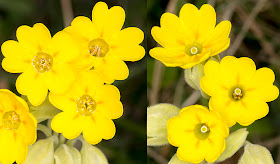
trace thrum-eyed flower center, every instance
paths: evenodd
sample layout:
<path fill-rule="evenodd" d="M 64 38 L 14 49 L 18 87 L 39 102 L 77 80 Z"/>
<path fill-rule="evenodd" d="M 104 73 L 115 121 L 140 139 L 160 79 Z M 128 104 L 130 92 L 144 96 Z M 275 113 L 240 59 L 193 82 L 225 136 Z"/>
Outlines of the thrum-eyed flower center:
<path fill-rule="evenodd" d="M 94 112 L 96 108 L 97 104 L 95 100 L 90 96 L 86 94 L 77 99 L 76 104 L 77 109 L 80 114 L 86 116 L 92 115 Z"/>
<path fill-rule="evenodd" d="M 37 72 L 42 73 L 47 72 L 52 68 L 53 64 L 53 60 L 52 56 L 48 54 L 43 52 L 40 52 L 33 58 L 32 63 L 32 64 L 35 68 Z"/>
<path fill-rule="evenodd" d="M 95 39 L 91 41 L 90 41 L 88 45 L 89 52 L 91 56 L 99 57 L 103 57 L 106 56 L 107 52 L 108 54 L 109 49 L 109 45 L 102 39 Z"/>
<path fill-rule="evenodd" d="M 235 88 L 237 89 L 234 89 L 233 93 L 233 97 L 235 100 L 239 100 L 243 97 L 242 90 L 239 88 Z"/>
<path fill-rule="evenodd" d="M 2 123 L 3 127 L 9 130 L 17 130 L 20 125 L 21 122 L 20 117 L 15 111 L 8 111 L 10 112 L 6 112 L 3 116 L 2 119 Z"/>
<path fill-rule="evenodd" d="M 191 56 L 194 55 L 200 54 L 201 53 L 203 48 L 201 44 L 196 41 L 190 44 L 186 45 L 185 50 L 186 53 Z"/>

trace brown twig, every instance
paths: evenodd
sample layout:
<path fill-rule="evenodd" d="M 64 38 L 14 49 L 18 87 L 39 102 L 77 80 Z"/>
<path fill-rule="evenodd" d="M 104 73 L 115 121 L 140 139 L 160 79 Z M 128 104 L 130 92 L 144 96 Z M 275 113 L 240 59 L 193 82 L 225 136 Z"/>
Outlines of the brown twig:
<path fill-rule="evenodd" d="M 266 147 L 271 150 L 271 148 L 272 150 L 275 146 L 280 145 L 280 136 L 275 138 L 274 138 L 270 140 L 260 143 L 260 145 L 262 145 Z"/>
<path fill-rule="evenodd" d="M 154 64 L 154 69 L 153 73 L 152 84 L 150 92 L 150 97 L 149 95 L 150 101 L 150 105 L 153 105 L 157 103 L 158 102 L 158 98 L 159 90 L 161 85 L 162 77 L 165 67 L 163 67 L 163 65 L 160 61 L 156 60 Z M 176 7 L 178 0 L 170 0 L 166 8 L 166 12 L 175 13 Z"/>
<path fill-rule="evenodd" d="M 175 91 L 173 103 L 175 106 L 180 106 L 182 99 L 182 97 L 184 89 L 184 85 L 185 81 L 184 78 L 184 72 L 183 72 L 179 79 L 175 89 Z"/>
<path fill-rule="evenodd" d="M 73 13 L 72 5 L 71 0 L 63 0 L 59 1 L 61 2 L 62 13 L 63 15 L 64 23 L 65 27 L 70 26 L 73 19 L 74 18 Z"/>
<path fill-rule="evenodd" d="M 262 9 L 265 4 L 268 1 L 266 0 L 259 0 L 248 17 L 244 23 L 240 32 L 239 33 L 231 46 L 226 52 L 227 55 L 234 55 L 235 53 L 238 49 L 243 40 L 249 29 L 252 24 L 252 23 L 255 19 L 255 18 Z"/>
<path fill-rule="evenodd" d="M 158 153 L 149 147 L 147 147 L 147 155 L 152 158 L 160 164 L 166 164 L 169 162 L 164 158 Z"/>
<path fill-rule="evenodd" d="M 194 92 L 188 97 L 189 98 L 185 100 L 182 105 L 182 108 L 185 107 L 195 104 L 199 99 L 201 95 L 200 91 L 194 90 L 196 91 L 192 91 Z"/>

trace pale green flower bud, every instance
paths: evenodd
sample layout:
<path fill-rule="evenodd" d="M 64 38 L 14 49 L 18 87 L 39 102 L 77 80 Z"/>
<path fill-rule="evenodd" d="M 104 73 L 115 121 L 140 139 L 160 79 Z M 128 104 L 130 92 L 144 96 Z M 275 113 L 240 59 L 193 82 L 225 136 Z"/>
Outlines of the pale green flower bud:
<path fill-rule="evenodd" d="M 76 148 L 62 144 L 56 149 L 54 154 L 55 164 L 81 164 L 81 155 L 79 151 Z"/>
<path fill-rule="evenodd" d="M 50 103 L 48 98 L 46 98 L 42 104 L 38 106 L 33 106 L 28 100 L 26 96 L 22 96 L 22 98 L 26 100 L 29 107 L 30 111 L 35 117 L 36 118 L 38 123 L 39 123 L 45 120 L 50 119 L 51 119 L 61 111 L 55 107 Z"/>
<path fill-rule="evenodd" d="M 169 143 L 167 137 L 167 121 L 171 118 L 175 116 L 179 115 L 179 113 L 180 109 L 173 105 L 169 104 L 163 104 L 158 104 L 147 108 L 147 137 L 148 137 L 147 141 L 147 145 L 150 146 L 157 146 L 164 145 Z"/>
<path fill-rule="evenodd" d="M 245 130 L 247 129 L 245 128 L 241 128 L 243 129 L 235 130 L 237 131 L 231 133 L 226 139 L 226 147 L 224 151 L 216 161 L 218 162 L 223 161 L 229 158 L 235 154 L 243 145 L 246 139 L 249 132 Z"/>
<path fill-rule="evenodd" d="M 210 97 L 201 89 L 200 85 L 200 81 L 201 79 L 204 75 L 204 67 L 206 62 L 204 62 L 199 64 L 198 64 L 189 69 L 185 69 L 185 80 L 189 86 L 190 86 L 195 89 L 200 91 L 203 97 L 209 99 Z M 218 55 L 217 55 L 213 57 L 210 57 L 207 61 L 211 60 L 220 62 L 220 59 Z"/>
<path fill-rule="evenodd" d="M 58 141 L 58 139 L 56 136 L 52 136 L 52 137 L 45 139 L 40 140 L 34 143 L 29 149 L 25 164 L 54 164 L 54 149 L 55 145 Z"/>
<path fill-rule="evenodd" d="M 239 160 L 238 164 L 274 164 L 274 162 L 270 153 L 268 149 L 262 146 L 249 143 L 250 142 L 247 142 L 245 148 L 244 152 L 242 156 Z"/>
<path fill-rule="evenodd" d="M 85 141 L 83 141 L 83 145 L 81 151 L 81 164 L 108 164 L 108 162 L 105 156 L 97 147 L 93 146 Z"/>
<path fill-rule="evenodd" d="M 183 161 L 181 160 L 177 157 L 177 153 L 175 154 L 174 155 L 171 159 L 168 164 L 191 164 L 193 163 Z M 207 164 L 207 162 L 205 161 L 200 162 L 202 163 L 198 163 L 201 164 Z"/>

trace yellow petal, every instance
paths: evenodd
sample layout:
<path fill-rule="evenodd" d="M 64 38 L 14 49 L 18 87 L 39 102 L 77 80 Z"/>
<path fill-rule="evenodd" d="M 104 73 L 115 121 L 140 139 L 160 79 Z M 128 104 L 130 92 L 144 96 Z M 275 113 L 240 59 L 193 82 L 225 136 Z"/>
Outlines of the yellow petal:
<path fill-rule="evenodd" d="M 140 60 L 144 57 L 145 53 L 145 49 L 142 46 L 138 45 L 133 45 L 129 46 L 129 45 L 127 46 L 125 48 L 125 46 L 117 48 L 112 48 L 111 50 L 111 54 L 115 55 L 116 56 L 122 60 L 125 61 L 134 61 L 132 62 Z"/>
<path fill-rule="evenodd" d="M 120 93 L 117 87 L 116 87 L 112 85 L 105 85 L 103 86 L 98 88 L 96 92 L 96 99 L 99 101 L 106 102 L 114 100 L 120 100 Z"/>
<path fill-rule="evenodd" d="M 199 12 L 200 20 L 198 29 L 199 37 L 199 41 L 202 42 L 205 40 L 209 33 L 213 31 L 216 24 L 216 15 L 215 10 L 212 6 L 208 4 L 204 4 L 200 9 Z"/>
<path fill-rule="evenodd" d="M 201 141 L 193 142 L 186 147 L 179 147 L 177 151 L 177 155 L 179 159 L 192 163 L 199 163 L 203 161 L 206 155 L 206 149 L 204 143 L 203 145 L 203 141 L 199 140 Z"/>
<path fill-rule="evenodd" d="M 23 61 L 30 62 L 33 58 L 35 54 L 32 54 L 32 51 L 29 51 L 23 47 L 16 41 L 12 40 L 7 40 L 9 41 L 4 42 L 1 47 L 2 55 L 3 53 L 4 57 L 11 58 Z"/>
<path fill-rule="evenodd" d="M 36 141 L 37 137 L 37 121 L 35 117 L 30 113 L 26 112 L 22 112 L 21 114 L 20 112 L 21 125 L 19 127 L 18 132 L 20 132 L 20 136 L 22 136 L 24 144 L 29 145 L 33 144 Z"/>
<path fill-rule="evenodd" d="M 93 115 L 95 122 L 96 120 L 96 125 L 99 130 L 100 135 L 101 133 L 102 138 L 108 140 L 114 137 L 116 130 L 114 123 L 112 120 L 107 118 L 103 116 L 100 112 L 96 111 Z"/>
<path fill-rule="evenodd" d="M 92 21 L 88 18 L 83 16 L 78 16 L 72 21 L 71 26 L 64 29 L 64 31 L 68 32 L 75 37 L 85 41 L 88 42 L 95 38 L 97 38 L 98 34 L 97 34 L 95 29 L 94 28 Z"/>
<path fill-rule="evenodd" d="M 7 71 L 7 72 L 14 73 L 19 73 L 24 72 L 27 68 L 31 66 L 30 61 L 25 61 L 14 58 L 4 58 L 2 61 L 2 65 L 3 69 Z"/>
<path fill-rule="evenodd" d="M 273 71 L 269 68 L 264 67 L 259 69 L 258 69 L 252 77 L 248 83 L 250 83 L 250 86 L 255 87 L 263 86 L 265 85 L 269 85 L 273 84 L 273 83 L 275 80 L 275 75 Z"/>
<path fill-rule="evenodd" d="M 29 88 L 29 91 L 27 95 L 28 99 L 32 105 L 37 106 L 41 104 L 45 99 L 48 93 L 48 90 L 42 82 L 40 82 L 37 80 L 33 81 L 30 85 L 32 84 L 32 87 Z"/>
<path fill-rule="evenodd" d="M 239 84 L 241 84 L 242 85 L 247 83 L 255 73 L 256 71 L 256 66 L 253 60 L 247 57 L 242 57 L 238 59 L 238 64 L 239 62 L 238 66 L 239 70 L 238 76 L 239 80 L 238 78 Z"/>
<path fill-rule="evenodd" d="M 181 66 L 185 64 L 189 57 L 189 56 L 185 54 L 185 52 L 181 49 L 170 49 L 159 47 L 157 47 L 152 49 L 151 48 L 150 52 L 149 52 L 152 57 L 163 62 L 166 66 L 170 67 Z"/>
<path fill-rule="evenodd" d="M 199 11 L 196 6 L 192 5 L 194 4 L 187 3 L 189 4 L 185 4 L 181 9 L 179 15 L 181 21 L 185 28 L 185 30 L 192 34 L 192 38 L 189 39 L 195 39 L 198 37 L 196 36 L 198 25 L 199 27 L 200 18 Z"/>
<path fill-rule="evenodd" d="M 239 107 L 237 112 L 239 113 L 239 116 L 235 118 L 240 125 L 247 126 L 251 124 L 256 120 L 260 119 L 264 117 L 268 114 L 269 110 L 269 107 L 266 102 L 261 101 L 253 98 L 245 98 L 244 96 L 244 99 L 242 99 L 241 107 Z"/>
<path fill-rule="evenodd" d="M 53 57 L 54 63 L 55 61 L 62 62 L 68 62 L 73 60 L 78 56 L 80 51 L 78 45 L 77 47 L 77 43 L 73 40 L 73 36 L 72 38 L 71 35 L 66 32 L 62 31 L 61 31 L 57 33 L 56 33 L 52 39 L 48 48 L 49 48 L 50 53 Z"/>
<path fill-rule="evenodd" d="M 100 141 L 101 143 L 102 137 L 102 136 L 98 128 L 96 123 L 92 121 L 91 120 L 88 126 L 88 128 L 86 128 L 83 132 L 83 136 L 85 140 L 89 143 L 93 145 L 98 144 Z"/>
<path fill-rule="evenodd" d="M 204 49 L 200 54 L 194 55 L 189 57 L 185 65 L 181 66 L 184 69 L 192 68 L 193 66 L 202 62 L 206 60 L 210 57 L 211 53 L 212 52 Z"/>
<path fill-rule="evenodd" d="M 202 90 L 210 96 L 213 96 L 215 93 L 221 89 L 223 88 L 219 87 L 220 85 L 220 81 L 218 77 L 219 75 L 219 63 L 215 61 L 209 61 L 205 64 L 204 68 L 204 72 L 205 76 L 201 78 L 200 83 L 200 87 L 201 85 Z"/>
<path fill-rule="evenodd" d="M 112 36 L 114 34 L 120 31 L 121 30 L 125 20 L 125 12 L 123 8 L 119 6 L 114 6 L 108 10 L 108 14 L 104 25 L 104 36 L 105 40 L 109 40 Z"/>
<path fill-rule="evenodd" d="M 204 47 L 213 49 L 213 54 L 216 54 L 220 49 L 225 47 L 229 44 L 229 40 L 227 39 L 229 35 L 231 28 L 231 23 L 228 21 L 223 21 L 219 23 L 215 28 L 209 35 L 202 44 L 204 45 Z M 215 49 L 215 53 L 214 51 Z"/>
<path fill-rule="evenodd" d="M 38 73 L 36 72 L 34 68 L 30 67 L 26 71 L 19 75 L 19 76 L 16 81 L 16 88 L 19 93 L 23 95 L 27 95 L 29 90 L 29 87 L 33 87 L 30 85 L 30 81 L 35 79 L 36 76 L 38 76 Z"/>
<path fill-rule="evenodd" d="M 102 87 L 104 83 L 103 79 L 100 77 L 96 71 L 91 70 L 89 71 L 85 71 L 79 72 L 77 77 L 77 81 L 74 83 L 78 84 L 73 87 L 75 87 L 80 88 L 83 93 L 84 94 L 88 94 L 92 96 L 94 96 L 95 95 L 98 88 Z"/>
<path fill-rule="evenodd" d="M 123 113 L 123 106 L 121 102 L 116 100 L 114 101 L 110 101 L 99 103 L 98 104 L 96 110 L 101 112 L 107 117 L 110 119 L 116 119 L 121 117 Z"/>
<path fill-rule="evenodd" d="M 104 58 L 100 59 L 100 58 L 96 61 L 96 65 L 94 67 L 97 72 L 102 78 L 105 82 L 106 83 L 113 83 L 115 79 L 116 80 L 123 80 L 127 78 L 129 74 L 129 71 L 127 66 L 125 63 L 125 62 L 114 56 L 110 56 L 108 55 Z"/>
<path fill-rule="evenodd" d="M 69 139 L 73 139 L 79 136 L 84 129 L 86 125 L 87 119 L 86 117 L 82 116 L 76 112 L 71 112 L 62 112 L 56 115 L 53 119 L 51 123 L 51 126 L 54 131 L 60 133 L 62 133 L 65 138 Z"/>
<path fill-rule="evenodd" d="M 99 35 L 103 33 L 104 25 L 107 20 L 108 11 L 108 7 L 106 3 L 102 2 L 98 2 L 93 8 L 92 13 L 92 20 L 94 27 L 98 32 Z"/>
<path fill-rule="evenodd" d="M 72 69 L 68 65 L 64 64 L 55 64 L 57 65 L 53 65 L 53 67 L 50 71 L 45 73 L 44 76 L 44 78 L 46 85 L 50 91 L 51 92 L 58 94 L 62 94 L 70 88 L 70 86 L 76 78 L 76 76 Z"/>
<path fill-rule="evenodd" d="M 40 23 L 38 23 L 34 25 L 32 29 L 31 27 L 25 25 L 21 26 L 17 29 L 16 34 L 18 40 L 21 45 L 26 48 L 33 51 L 39 51 L 45 48 L 45 45 L 48 45 L 49 41 L 50 41 L 51 37 L 49 30 L 42 24 Z"/>
<path fill-rule="evenodd" d="M 138 28 L 134 27 L 129 27 L 120 31 L 114 35 L 112 37 L 110 41 L 111 47 L 127 47 L 127 45 L 136 45 L 142 43 L 142 42 L 144 39 L 144 34 L 142 30 Z"/>
<path fill-rule="evenodd" d="M 156 42 L 157 42 L 164 47 L 173 48 L 177 47 L 181 47 L 184 46 L 185 42 L 182 41 L 174 35 L 174 31 L 168 31 L 165 29 L 161 28 L 157 26 L 154 26 L 151 31 L 151 33 Z"/>
<path fill-rule="evenodd" d="M 205 160 L 210 163 L 214 162 L 221 154 L 224 150 L 226 145 L 225 144 L 225 138 L 219 135 L 220 134 L 216 134 L 212 133 L 214 134 L 210 134 L 208 139 L 206 140 L 208 140 L 207 145 L 207 153 L 205 157 Z"/>
<path fill-rule="evenodd" d="M 61 110 L 66 111 L 75 111 L 77 110 L 76 105 L 76 101 L 75 97 L 69 94 L 65 94 L 59 95 L 61 94 L 55 94 L 51 92 L 50 91 L 49 97 L 49 101 L 50 101 L 52 105 Z"/>

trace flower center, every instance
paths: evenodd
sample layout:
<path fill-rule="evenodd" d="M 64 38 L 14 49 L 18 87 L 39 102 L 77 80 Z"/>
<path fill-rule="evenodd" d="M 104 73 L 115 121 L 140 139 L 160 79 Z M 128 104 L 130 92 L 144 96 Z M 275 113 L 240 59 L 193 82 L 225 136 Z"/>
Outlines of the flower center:
<path fill-rule="evenodd" d="M 203 140 L 207 138 L 208 138 L 208 137 L 210 133 L 210 129 L 206 123 L 200 123 L 196 125 L 194 129 L 194 131 L 195 135 L 198 139 Z"/>
<path fill-rule="evenodd" d="M 201 132 L 204 133 L 208 132 L 208 127 L 204 125 L 201 127 Z"/>
<path fill-rule="evenodd" d="M 48 54 L 43 52 L 40 52 L 33 58 L 32 63 L 32 64 L 35 68 L 37 72 L 42 73 L 47 72 L 52 68 L 53 64 L 53 60 L 52 56 Z"/>
<path fill-rule="evenodd" d="M 233 93 L 233 97 L 235 100 L 239 100 L 243 97 L 242 90 L 239 88 L 235 88 L 237 89 L 234 89 Z"/>
<path fill-rule="evenodd" d="M 203 48 L 201 44 L 196 41 L 190 44 L 186 45 L 185 50 L 186 53 L 191 56 L 194 55 L 201 53 Z"/>
<path fill-rule="evenodd" d="M 109 45 L 102 39 L 95 39 L 91 41 L 90 41 L 88 45 L 89 53 L 92 55 L 90 56 L 103 57 L 108 53 L 109 49 Z"/>
<path fill-rule="evenodd" d="M 9 130 L 17 130 L 20 125 L 21 122 L 20 117 L 15 111 L 8 111 L 10 112 L 6 112 L 3 116 L 2 118 L 3 120 L 2 125 L 3 123 L 4 128 L 8 129 Z"/>
<path fill-rule="evenodd" d="M 77 109 L 80 114 L 83 115 L 88 116 L 93 114 L 96 108 L 96 104 L 97 105 L 95 100 L 90 96 L 86 94 L 77 99 L 76 104 Z"/>

